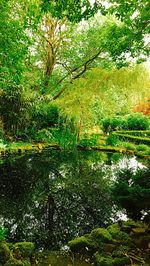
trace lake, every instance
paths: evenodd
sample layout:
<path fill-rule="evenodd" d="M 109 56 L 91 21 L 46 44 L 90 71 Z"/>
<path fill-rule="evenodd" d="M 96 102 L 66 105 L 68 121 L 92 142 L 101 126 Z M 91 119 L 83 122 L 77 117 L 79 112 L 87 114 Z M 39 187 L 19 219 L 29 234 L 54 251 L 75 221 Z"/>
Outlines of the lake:
<path fill-rule="evenodd" d="M 121 217 L 126 218 L 123 213 L 119 213 L 118 208 L 113 203 L 110 192 L 110 185 L 114 181 L 116 171 L 124 167 L 132 167 L 134 171 L 138 165 L 142 167 L 135 157 L 115 153 L 113 154 L 109 153 L 86 151 L 66 152 L 58 150 L 53 150 L 49 149 L 39 153 L 27 154 L 23 156 L 9 156 L 2 161 L 0 167 L 0 223 L 8 229 L 8 233 L 7 240 L 15 242 L 24 241 L 30 241 L 35 242 L 37 247 L 40 249 L 44 248 L 54 250 L 61 248 L 66 248 L 67 242 L 76 236 L 85 234 L 97 227 L 101 227 L 109 224 Z"/>

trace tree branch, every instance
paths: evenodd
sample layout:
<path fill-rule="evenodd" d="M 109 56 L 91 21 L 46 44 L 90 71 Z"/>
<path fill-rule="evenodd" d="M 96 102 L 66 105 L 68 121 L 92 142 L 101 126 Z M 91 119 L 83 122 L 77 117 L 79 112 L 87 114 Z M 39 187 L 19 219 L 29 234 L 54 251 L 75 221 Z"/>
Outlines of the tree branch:
<path fill-rule="evenodd" d="M 69 83 L 70 83 L 75 79 L 79 78 L 82 74 L 86 72 L 87 69 L 89 64 L 95 60 L 100 54 L 102 51 L 103 50 L 99 50 L 96 54 L 85 62 L 80 66 L 78 67 L 76 67 L 71 70 L 62 78 L 58 81 L 57 85 L 59 84 L 65 79 L 72 74 L 78 70 L 81 70 L 79 69 L 83 68 L 80 72 L 70 79 Z M 65 91 L 66 87 L 63 87 L 53 98 L 52 100 L 55 100 Z"/>

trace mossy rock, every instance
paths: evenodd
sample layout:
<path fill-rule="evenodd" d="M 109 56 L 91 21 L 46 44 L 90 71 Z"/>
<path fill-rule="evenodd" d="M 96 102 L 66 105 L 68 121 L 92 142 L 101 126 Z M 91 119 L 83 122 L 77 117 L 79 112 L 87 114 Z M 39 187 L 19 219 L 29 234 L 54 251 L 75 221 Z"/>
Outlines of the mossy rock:
<path fill-rule="evenodd" d="M 104 252 L 108 253 L 112 253 L 116 248 L 116 245 L 107 243 L 105 243 L 104 245 L 103 243 L 103 248 Z"/>
<path fill-rule="evenodd" d="M 110 256 L 105 257 L 102 255 L 98 253 L 95 253 L 94 256 L 94 261 L 96 266 L 113 266 L 114 265 L 113 262 L 113 258 Z"/>
<path fill-rule="evenodd" d="M 119 235 L 117 234 L 120 233 L 120 228 L 118 224 L 113 224 L 107 227 L 108 232 L 112 235 L 113 238 L 115 238 Z"/>
<path fill-rule="evenodd" d="M 13 249 L 14 257 L 17 258 L 27 258 L 32 256 L 34 249 L 35 248 L 33 243 L 31 242 L 18 242 L 20 243 L 16 243 L 14 246 L 14 251 Z"/>
<path fill-rule="evenodd" d="M 137 235 L 142 235 L 146 233 L 146 228 L 138 227 L 134 228 L 133 227 L 132 232 Z"/>
<path fill-rule="evenodd" d="M 68 244 L 70 248 L 73 252 L 78 252 L 89 253 L 87 252 L 94 253 L 98 248 L 98 244 L 92 239 L 88 236 L 80 236 L 82 237 L 78 237 L 70 241 Z"/>
<path fill-rule="evenodd" d="M 0 263 L 4 263 L 3 264 L 10 258 L 10 252 L 11 254 L 8 244 L 5 242 L 0 242 Z"/>
<path fill-rule="evenodd" d="M 99 228 L 92 230 L 92 231 L 90 235 L 91 238 L 98 242 L 109 243 L 113 242 L 112 241 L 112 237 L 108 230 L 104 228 Z"/>
<path fill-rule="evenodd" d="M 18 260 L 12 257 L 12 258 L 9 259 L 4 265 L 4 266 L 26 266 L 26 265 L 24 265 L 24 263 L 21 260 Z M 27 265 L 27 266 L 29 266 Z"/>
<path fill-rule="evenodd" d="M 128 221 L 124 221 L 121 226 L 121 229 L 123 229 L 123 227 L 128 226 L 126 227 L 134 228 L 139 227 L 143 227 L 143 223 L 139 221 L 127 220 Z"/>

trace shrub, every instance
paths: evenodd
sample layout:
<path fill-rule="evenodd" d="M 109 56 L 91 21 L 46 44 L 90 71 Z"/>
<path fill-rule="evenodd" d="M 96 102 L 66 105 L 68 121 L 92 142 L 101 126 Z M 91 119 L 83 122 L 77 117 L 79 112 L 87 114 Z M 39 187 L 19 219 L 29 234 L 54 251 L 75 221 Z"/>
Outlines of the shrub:
<path fill-rule="evenodd" d="M 85 134 L 83 138 L 79 141 L 79 145 L 81 145 L 83 147 L 92 147 L 97 145 L 97 143 L 99 136 L 95 135 L 97 134 L 90 136 L 89 136 Z"/>
<path fill-rule="evenodd" d="M 119 140 L 118 136 L 114 135 L 112 135 L 108 136 L 108 138 L 106 139 L 106 143 L 107 145 L 116 146 L 118 145 Z"/>
<path fill-rule="evenodd" d="M 144 114 L 137 113 L 135 114 L 131 114 L 133 115 L 128 116 L 127 121 L 128 129 L 131 130 L 146 130 L 148 129 L 150 124 L 149 121 L 148 117 L 143 115 Z"/>
<path fill-rule="evenodd" d="M 53 137 L 51 132 L 49 131 L 51 130 L 45 129 L 41 129 L 43 130 L 39 130 L 36 134 L 36 131 L 34 135 L 34 140 L 38 142 L 48 142 L 53 140 Z"/>
<path fill-rule="evenodd" d="M 136 149 L 136 147 L 133 143 L 125 142 L 123 143 L 123 147 L 124 147 L 128 150 L 130 150 L 135 151 Z"/>
<path fill-rule="evenodd" d="M 127 122 L 125 118 L 123 117 L 117 116 L 113 116 L 115 117 L 108 117 L 103 119 L 102 121 L 102 125 L 103 131 L 107 133 L 108 132 L 110 132 L 116 130 L 127 129 Z"/>
<path fill-rule="evenodd" d="M 76 124 L 74 120 L 75 119 L 68 119 L 64 117 L 61 117 L 60 120 L 60 122 L 56 130 L 53 131 L 53 137 L 55 141 L 59 143 L 60 147 L 62 147 L 64 149 L 70 149 L 76 148 L 78 135 Z"/>
<path fill-rule="evenodd" d="M 58 124 L 59 113 L 58 110 L 57 106 L 49 104 L 50 103 L 45 102 L 41 102 L 34 106 L 33 113 L 32 117 L 35 125 L 36 125 L 37 129 L 41 129 L 54 126 Z"/>
<path fill-rule="evenodd" d="M 143 144 L 150 145 L 150 138 L 146 137 L 142 137 L 130 135 L 124 134 L 121 133 L 121 134 L 117 132 L 113 132 L 113 135 L 117 136 L 120 140 L 134 142 L 132 143 L 139 144 Z"/>
<path fill-rule="evenodd" d="M 22 86 L 12 85 L 13 86 L 8 86 L 7 89 L 3 90 L 0 95 L 0 115 L 2 119 L 4 127 L 4 130 L 12 135 L 15 135 L 17 130 L 19 129 L 22 131 L 27 127 L 29 120 L 30 122 L 29 108 L 31 103 L 29 98 L 27 94 Z"/>
<path fill-rule="evenodd" d="M 138 145 L 136 149 L 138 150 L 136 151 L 148 151 L 149 147 L 148 146 L 144 144 L 139 144 L 141 145 Z"/>

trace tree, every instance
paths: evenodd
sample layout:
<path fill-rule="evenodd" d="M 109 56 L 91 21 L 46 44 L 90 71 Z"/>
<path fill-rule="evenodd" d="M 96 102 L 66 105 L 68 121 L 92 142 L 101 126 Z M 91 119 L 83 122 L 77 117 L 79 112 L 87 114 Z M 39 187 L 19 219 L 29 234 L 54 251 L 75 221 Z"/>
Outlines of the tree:
<path fill-rule="evenodd" d="M 25 66 L 24 61 L 28 51 L 29 40 L 23 29 L 23 25 L 21 20 L 19 19 L 18 19 L 17 15 L 13 13 L 12 2 L 10 1 L 5 1 L 1 0 L 1 5 L 0 28 L 0 61 L 1 71 L 0 82 L 1 86 L 6 88 L 8 84 L 17 83 L 15 84 L 20 84 L 20 83 Z"/>
<path fill-rule="evenodd" d="M 42 10 L 44 13 L 48 13 L 50 12 L 53 17 L 57 17 L 60 20 L 64 18 L 65 17 L 70 21 L 74 23 L 78 23 L 79 22 L 83 19 L 88 19 L 96 13 L 98 9 L 98 7 L 97 3 L 93 3 L 95 4 L 92 6 L 89 0 L 72 0 L 66 1 L 68 0 L 52 0 L 54 1 L 46 0 L 42 0 L 41 5 Z"/>
<path fill-rule="evenodd" d="M 133 54 L 135 58 L 139 54 L 141 53 L 142 54 L 141 59 L 139 62 L 143 60 L 147 60 L 149 53 L 150 41 L 149 43 L 150 25 L 149 12 L 150 8 L 150 4 L 148 0 L 140 0 L 142 1 L 134 0 L 129 1 L 115 0 L 111 0 L 107 1 L 107 4 L 100 0 L 96 0 L 97 6 L 98 4 L 101 11 L 102 9 L 103 14 L 114 14 L 119 20 L 123 22 L 131 36 L 131 38 L 133 41 L 133 45 L 131 53 L 131 57 Z M 140 52 L 137 54 L 138 50 Z"/>

